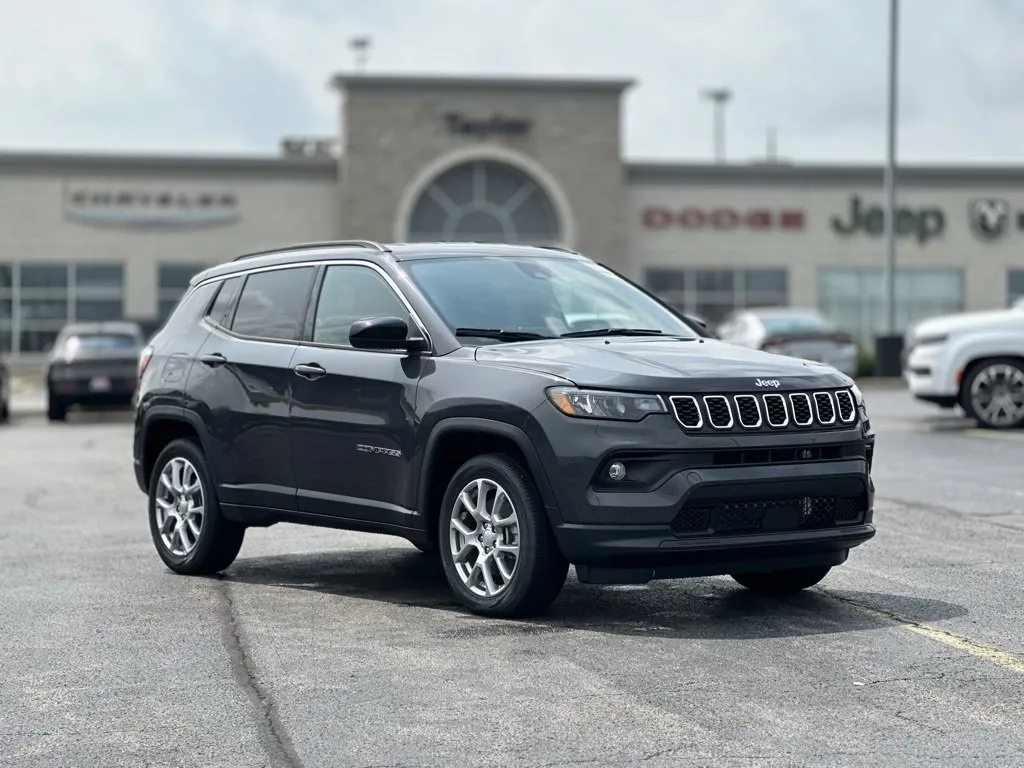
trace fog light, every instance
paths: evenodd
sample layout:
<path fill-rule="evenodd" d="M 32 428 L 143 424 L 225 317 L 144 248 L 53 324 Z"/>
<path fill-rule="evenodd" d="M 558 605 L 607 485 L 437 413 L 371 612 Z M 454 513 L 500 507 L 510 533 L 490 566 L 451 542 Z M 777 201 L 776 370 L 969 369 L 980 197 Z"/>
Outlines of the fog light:
<path fill-rule="evenodd" d="M 625 466 L 620 462 L 613 462 L 608 469 L 608 477 L 614 481 L 619 481 L 625 478 L 626 470 Z"/>

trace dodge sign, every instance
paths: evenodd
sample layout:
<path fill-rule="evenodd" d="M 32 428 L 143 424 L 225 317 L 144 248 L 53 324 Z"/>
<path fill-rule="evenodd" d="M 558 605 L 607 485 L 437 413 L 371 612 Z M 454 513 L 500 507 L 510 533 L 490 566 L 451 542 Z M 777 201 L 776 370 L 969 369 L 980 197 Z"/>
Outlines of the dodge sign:
<path fill-rule="evenodd" d="M 794 209 L 776 210 L 765 208 L 741 209 L 723 206 L 710 208 L 692 207 L 673 209 L 662 207 L 649 207 L 643 210 L 643 225 L 649 229 L 665 229 L 674 227 L 689 230 L 713 230 L 724 231 L 747 230 L 759 231 L 776 229 L 785 230 L 802 230 L 805 225 L 805 215 L 803 210 Z"/>

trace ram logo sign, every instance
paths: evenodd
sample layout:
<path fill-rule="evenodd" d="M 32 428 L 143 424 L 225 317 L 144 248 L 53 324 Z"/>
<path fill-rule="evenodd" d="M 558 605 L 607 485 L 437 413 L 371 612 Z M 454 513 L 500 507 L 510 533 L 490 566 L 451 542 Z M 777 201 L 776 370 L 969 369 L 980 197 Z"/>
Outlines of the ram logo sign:
<path fill-rule="evenodd" d="M 1004 235 L 1007 231 L 1010 219 L 1010 207 L 1008 201 L 1001 199 L 978 199 L 971 201 L 969 211 L 969 220 L 972 231 L 979 238 L 983 240 L 994 240 Z"/>

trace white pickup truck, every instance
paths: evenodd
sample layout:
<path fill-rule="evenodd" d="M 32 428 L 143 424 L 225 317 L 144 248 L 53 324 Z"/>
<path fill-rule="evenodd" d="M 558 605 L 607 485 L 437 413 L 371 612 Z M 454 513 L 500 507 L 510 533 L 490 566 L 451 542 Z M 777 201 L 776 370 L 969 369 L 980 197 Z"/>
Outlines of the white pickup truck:
<path fill-rule="evenodd" d="M 1018 301 L 1010 309 L 956 314 L 932 318 L 918 323 L 906 332 L 904 347 L 904 378 L 909 390 L 917 399 L 946 408 L 962 407 L 982 427 L 1004 429 L 1024 426 L 1024 302 Z"/>

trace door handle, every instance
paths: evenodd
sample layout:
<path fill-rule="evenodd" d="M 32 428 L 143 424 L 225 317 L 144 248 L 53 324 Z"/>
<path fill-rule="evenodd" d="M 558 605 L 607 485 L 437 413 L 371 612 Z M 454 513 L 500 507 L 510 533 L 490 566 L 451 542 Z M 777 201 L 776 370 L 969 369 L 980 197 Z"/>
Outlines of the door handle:
<path fill-rule="evenodd" d="M 293 371 L 299 376 L 309 380 L 315 380 L 325 375 L 326 371 L 323 367 L 315 363 L 309 364 L 299 364 L 293 367 Z"/>
<path fill-rule="evenodd" d="M 219 367 L 227 362 L 225 356 L 219 353 L 213 353 L 200 356 L 200 360 L 203 364 L 213 368 Z"/>

